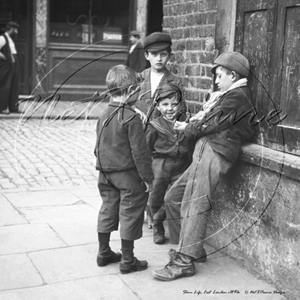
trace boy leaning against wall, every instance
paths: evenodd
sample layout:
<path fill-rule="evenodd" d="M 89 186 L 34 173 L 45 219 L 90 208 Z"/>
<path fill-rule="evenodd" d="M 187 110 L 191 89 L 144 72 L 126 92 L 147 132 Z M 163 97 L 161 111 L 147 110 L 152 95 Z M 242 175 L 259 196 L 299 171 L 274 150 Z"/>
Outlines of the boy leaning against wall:
<path fill-rule="evenodd" d="M 167 193 L 165 199 L 166 210 L 169 230 L 173 232 L 174 243 L 179 243 L 176 250 L 172 249 L 169 251 L 170 261 L 164 268 L 153 271 L 153 275 L 156 279 L 168 281 L 183 277 L 195 275 L 195 267 L 194 262 L 205 262 L 207 255 L 203 246 L 206 236 L 206 229 L 209 215 L 212 208 L 211 199 L 216 188 L 222 177 L 227 174 L 237 159 L 242 144 L 253 136 L 254 131 L 248 120 L 248 113 L 252 107 L 250 93 L 247 83 L 247 79 L 249 72 L 249 63 L 246 57 L 237 52 L 228 52 L 220 55 L 216 60 L 212 70 L 215 74 L 215 82 L 221 93 L 211 101 L 209 109 L 191 119 L 191 123 L 181 122 L 176 122 L 174 128 L 184 133 L 187 138 L 193 138 L 197 139 L 191 165 L 173 185 Z"/>

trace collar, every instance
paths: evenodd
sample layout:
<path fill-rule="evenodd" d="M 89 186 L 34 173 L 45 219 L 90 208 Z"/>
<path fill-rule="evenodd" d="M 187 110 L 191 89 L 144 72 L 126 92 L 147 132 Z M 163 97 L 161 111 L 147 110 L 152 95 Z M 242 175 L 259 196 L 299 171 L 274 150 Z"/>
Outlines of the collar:
<path fill-rule="evenodd" d="M 247 86 L 247 82 L 248 82 L 247 78 L 244 78 L 240 79 L 231 85 L 224 93 L 225 93 L 231 90 L 236 88 L 241 87 Z"/>

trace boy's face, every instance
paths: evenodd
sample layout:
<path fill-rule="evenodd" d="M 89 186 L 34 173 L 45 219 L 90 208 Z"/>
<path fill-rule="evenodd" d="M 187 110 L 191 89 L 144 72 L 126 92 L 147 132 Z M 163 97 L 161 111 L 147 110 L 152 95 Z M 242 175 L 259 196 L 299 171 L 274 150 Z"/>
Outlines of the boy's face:
<path fill-rule="evenodd" d="M 145 53 L 145 55 L 146 59 L 150 62 L 151 66 L 151 68 L 155 68 L 154 69 L 159 71 L 163 69 L 165 66 L 170 56 L 170 53 L 166 50 L 162 50 L 160 51 L 155 52 L 151 52 Z"/>
<path fill-rule="evenodd" d="M 177 96 L 175 93 L 172 97 L 171 95 L 170 98 L 166 98 L 159 101 L 157 108 L 160 112 L 161 112 L 162 116 L 169 120 L 173 120 L 176 113 L 179 111 L 180 107 L 180 103 L 177 98 Z"/>
<path fill-rule="evenodd" d="M 233 79 L 233 75 L 232 73 L 228 73 L 226 69 L 220 66 L 219 65 L 216 69 L 216 75 L 215 82 L 218 87 L 220 91 L 225 91 L 234 83 Z"/>

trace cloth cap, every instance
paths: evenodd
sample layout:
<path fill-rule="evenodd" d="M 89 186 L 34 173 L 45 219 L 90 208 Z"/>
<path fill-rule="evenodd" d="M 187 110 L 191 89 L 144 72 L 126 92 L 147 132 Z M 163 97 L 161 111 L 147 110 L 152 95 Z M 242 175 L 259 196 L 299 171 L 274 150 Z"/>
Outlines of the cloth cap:
<path fill-rule="evenodd" d="M 165 84 L 161 86 L 158 87 L 157 92 L 159 96 L 157 102 L 166 98 L 170 98 L 171 97 L 175 94 L 179 95 L 178 96 L 178 100 L 180 101 L 181 100 L 181 96 L 182 94 L 180 88 L 176 85 L 171 83 L 169 84 Z"/>
<path fill-rule="evenodd" d="M 19 28 L 20 27 L 18 23 L 11 21 L 9 21 L 6 25 L 7 28 Z"/>
<path fill-rule="evenodd" d="M 161 51 L 166 49 L 172 45 L 171 37 L 168 34 L 160 32 L 154 32 L 146 37 L 144 40 L 144 49 L 149 51 L 154 52 Z"/>
<path fill-rule="evenodd" d="M 130 35 L 133 36 L 141 36 L 141 33 L 139 31 L 135 30 L 134 30 L 130 32 Z"/>
<path fill-rule="evenodd" d="M 240 53 L 238 52 L 225 52 L 221 54 L 221 55 L 217 57 L 213 66 L 211 70 L 214 74 L 216 67 L 221 66 L 225 67 L 230 70 L 234 71 L 246 77 L 248 77 L 250 67 L 248 59 Z"/>

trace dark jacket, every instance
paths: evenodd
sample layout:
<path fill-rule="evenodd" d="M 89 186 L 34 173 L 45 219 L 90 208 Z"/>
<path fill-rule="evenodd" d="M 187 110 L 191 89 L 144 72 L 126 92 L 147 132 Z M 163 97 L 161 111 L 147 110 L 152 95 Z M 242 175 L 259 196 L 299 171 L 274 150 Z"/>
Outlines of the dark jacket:
<path fill-rule="evenodd" d="M 173 123 L 166 120 L 161 116 L 154 119 L 148 124 L 146 134 L 147 143 L 153 157 L 159 157 L 182 158 L 187 158 L 188 150 L 188 140 L 185 136 L 183 132 L 179 132 L 173 129 Z"/>
<path fill-rule="evenodd" d="M 128 55 L 127 60 L 125 64 L 131 68 L 136 72 L 143 72 L 141 71 L 145 70 L 147 61 L 144 54 L 144 49 L 142 44 L 141 41 L 139 41 L 132 52 L 133 53 L 128 53 Z"/>
<path fill-rule="evenodd" d="M 136 168 L 140 177 L 143 181 L 150 182 L 153 180 L 153 175 L 151 167 L 151 157 L 150 152 L 147 146 L 145 135 L 141 121 L 139 117 L 132 109 L 129 105 L 112 101 L 109 105 L 103 112 L 99 118 L 97 124 L 97 140 L 94 152 L 97 158 L 96 169 L 102 172 L 109 172 L 122 171 Z"/>
<path fill-rule="evenodd" d="M 205 119 L 201 121 L 195 121 L 188 124 L 185 129 L 185 135 L 189 138 L 200 138 L 206 136 L 213 150 L 221 154 L 230 162 L 234 163 L 238 156 L 241 144 L 253 137 L 254 129 L 249 123 L 250 114 L 252 107 L 250 93 L 248 87 L 239 87 L 229 91 L 222 96 L 217 102 L 215 107 L 207 114 Z"/>
<path fill-rule="evenodd" d="M 155 92 L 152 98 L 151 95 L 151 83 L 150 78 L 151 72 L 151 68 L 148 68 L 141 73 L 141 79 L 143 80 L 141 84 L 141 89 L 139 93 L 139 97 L 137 102 L 134 105 L 148 116 L 150 120 L 159 116 L 160 116 L 160 111 L 156 110 L 153 104 L 153 101 L 155 97 Z M 167 69 L 165 69 L 164 74 L 160 82 L 159 86 L 160 86 L 167 83 L 175 84 L 176 85 L 182 90 L 181 81 Z M 182 99 L 184 103 L 183 107 L 185 112 L 186 110 L 186 105 L 184 100 Z"/>

